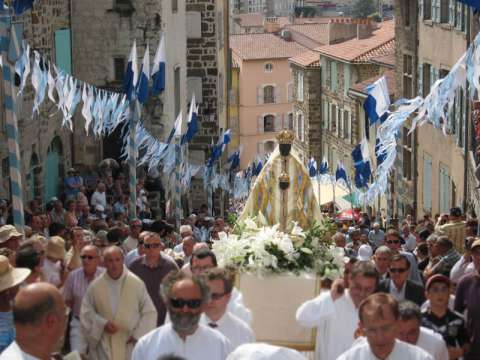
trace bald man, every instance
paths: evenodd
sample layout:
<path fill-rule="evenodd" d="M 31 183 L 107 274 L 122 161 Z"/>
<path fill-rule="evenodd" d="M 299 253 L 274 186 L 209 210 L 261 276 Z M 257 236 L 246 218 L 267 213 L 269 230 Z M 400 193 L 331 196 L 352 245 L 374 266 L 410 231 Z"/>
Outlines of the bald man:
<path fill-rule="evenodd" d="M 67 320 L 67 309 L 60 291 L 54 286 L 48 283 L 35 283 L 25 287 L 20 290 L 14 300 L 13 313 L 16 331 L 16 339 L 0 356 L 0 360 L 11 360 L 36 359 L 45 360 L 50 359 L 53 352 L 59 351 L 63 343 Z"/>
<path fill-rule="evenodd" d="M 131 358 L 131 353 L 135 344 L 139 338 L 155 328 L 157 320 L 157 312 L 145 286 L 144 282 L 128 270 L 124 265 L 123 250 L 116 246 L 111 246 L 104 251 L 104 260 L 106 271 L 92 282 L 88 288 L 83 300 L 80 313 L 80 320 L 84 335 L 87 341 L 89 350 L 89 358 L 97 360 L 127 360 Z"/>

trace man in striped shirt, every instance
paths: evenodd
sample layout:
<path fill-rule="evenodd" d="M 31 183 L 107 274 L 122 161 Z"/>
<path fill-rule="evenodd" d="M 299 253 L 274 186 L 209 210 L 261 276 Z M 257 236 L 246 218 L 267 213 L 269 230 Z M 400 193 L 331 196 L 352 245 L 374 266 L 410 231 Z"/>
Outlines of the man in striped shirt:
<path fill-rule="evenodd" d="M 76 350 L 81 354 L 86 354 L 87 350 L 87 343 L 82 332 L 79 318 L 80 314 L 80 309 L 83 298 L 90 283 L 104 271 L 104 268 L 98 266 L 100 261 L 100 251 L 95 245 L 87 245 L 81 250 L 80 257 L 83 266 L 75 270 L 70 273 L 64 285 L 63 291 L 63 296 L 67 305 L 71 308 L 72 316 L 70 327 L 70 345 L 72 351 Z"/>

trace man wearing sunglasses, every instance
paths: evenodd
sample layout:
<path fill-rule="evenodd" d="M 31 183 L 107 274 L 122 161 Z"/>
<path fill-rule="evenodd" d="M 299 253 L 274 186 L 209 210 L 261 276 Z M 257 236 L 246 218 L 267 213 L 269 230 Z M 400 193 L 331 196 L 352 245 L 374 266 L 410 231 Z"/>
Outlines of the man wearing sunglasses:
<path fill-rule="evenodd" d="M 189 275 L 179 270 L 171 273 L 165 278 L 161 288 L 162 295 L 166 304 L 171 322 L 160 327 L 139 339 L 132 356 L 132 360 L 156 360 L 167 354 L 180 356 L 188 360 L 204 359 L 213 360 L 224 360 L 231 351 L 231 345 L 228 339 L 219 332 L 199 323 L 201 315 L 210 299 L 210 291 L 203 276 Z"/>
<path fill-rule="evenodd" d="M 139 338 L 155 328 L 157 313 L 143 281 L 129 271 L 124 265 L 123 251 L 120 247 L 111 246 L 104 251 L 106 271 L 90 284 L 83 300 L 80 313 L 80 319 L 83 331 L 88 343 L 89 351 L 89 358 L 97 360 L 129 360 L 135 343 Z"/>
<path fill-rule="evenodd" d="M 400 250 L 403 240 L 401 237 L 399 232 L 395 229 L 391 228 L 387 232 L 385 240 L 385 245 L 392 251 L 393 255 L 398 254 L 404 254 L 410 263 L 410 267 L 411 271 L 409 273 L 409 280 L 411 280 L 418 284 L 423 284 L 422 278 L 420 274 L 415 256 L 412 253 Z"/>
<path fill-rule="evenodd" d="M 91 282 L 104 272 L 105 268 L 99 267 L 100 259 L 100 251 L 95 245 L 87 245 L 81 250 L 80 255 L 82 266 L 69 273 L 69 274 L 62 290 L 62 294 L 66 304 L 72 310 L 72 317 L 70 325 L 70 345 L 72 351 L 76 350 L 81 354 L 87 354 L 87 343 L 81 329 L 80 318 L 80 310 L 83 298 Z"/>
<path fill-rule="evenodd" d="M 160 326 L 164 324 L 166 313 L 166 307 L 160 295 L 160 286 L 164 278 L 173 270 L 178 270 L 176 263 L 168 256 L 162 253 L 164 247 L 158 234 L 150 232 L 144 237 L 144 246 L 145 254 L 133 261 L 129 267 L 130 270 L 142 280 L 144 281 L 148 292 L 154 304 L 157 311 L 157 326 Z"/>
<path fill-rule="evenodd" d="M 408 279 L 410 270 L 410 263 L 404 254 L 397 254 L 392 257 L 391 264 L 389 268 L 389 279 L 382 280 L 379 284 L 378 291 L 390 294 L 393 298 L 399 302 L 404 300 L 408 300 L 413 302 L 419 306 L 421 306 L 425 300 L 424 291 L 423 286 L 419 285 Z"/>
<path fill-rule="evenodd" d="M 209 270 L 205 274 L 207 279 L 207 283 L 211 293 L 211 300 L 207 305 L 204 313 L 201 318 L 201 323 L 217 330 L 230 340 L 233 350 L 243 344 L 255 342 L 254 334 L 250 327 L 242 320 L 230 312 L 227 307 L 230 300 L 233 288 L 233 279 L 226 269 L 214 268 Z"/>

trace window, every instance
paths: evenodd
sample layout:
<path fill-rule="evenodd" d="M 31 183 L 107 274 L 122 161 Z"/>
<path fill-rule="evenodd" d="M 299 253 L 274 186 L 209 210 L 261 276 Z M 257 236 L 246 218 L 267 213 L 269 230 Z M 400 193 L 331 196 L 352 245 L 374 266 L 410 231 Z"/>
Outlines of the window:
<path fill-rule="evenodd" d="M 178 11 L 178 0 L 171 0 L 171 3 L 172 13 L 177 13 Z"/>
<path fill-rule="evenodd" d="M 293 113 L 288 113 L 287 116 L 287 126 L 288 130 L 294 130 L 294 122 Z"/>
<path fill-rule="evenodd" d="M 440 168 L 439 181 L 440 185 L 439 187 L 440 195 L 439 193 L 440 205 L 440 212 L 448 212 L 450 208 L 450 197 L 451 193 L 450 186 L 451 185 L 449 173 L 449 169 L 445 166 L 441 165 Z"/>
<path fill-rule="evenodd" d="M 275 116 L 273 115 L 267 115 L 265 116 L 264 117 L 264 123 L 263 121 L 264 132 L 274 132 L 275 130 Z"/>
<path fill-rule="evenodd" d="M 287 84 L 287 102 L 293 102 L 294 98 L 293 97 L 293 85 L 291 82 Z"/>
<path fill-rule="evenodd" d="M 331 85 L 331 89 L 332 91 L 336 91 L 338 86 L 337 81 L 337 63 L 334 61 L 333 60 L 330 64 L 330 71 Z"/>
<path fill-rule="evenodd" d="M 432 18 L 432 0 L 423 0 L 423 20 L 431 20 Z"/>
<path fill-rule="evenodd" d="M 458 1 L 457 0 L 456 9 L 456 18 L 455 23 L 456 29 L 461 31 L 465 31 L 465 6 L 461 3 Z"/>
<path fill-rule="evenodd" d="M 337 130 L 337 109 L 336 105 L 332 104 L 331 106 L 330 129 L 331 132 L 336 132 Z"/>
<path fill-rule="evenodd" d="M 345 110 L 344 109 L 343 120 L 343 138 L 345 139 L 349 139 L 350 137 L 350 131 L 349 127 L 350 115 L 349 111 Z"/>
<path fill-rule="evenodd" d="M 403 60 L 403 94 L 405 98 L 409 99 L 413 97 L 413 60 L 411 55 L 404 55 Z"/>
<path fill-rule="evenodd" d="M 274 151 L 275 147 L 276 146 L 275 141 L 271 140 L 264 142 L 264 152 L 267 153 L 272 153 Z"/>
<path fill-rule="evenodd" d="M 303 73 L 299 72 L 297 76 L 297 100 L 301 102 L 303 102 L 304 98 L 304 77 Z"/>
<path fill-rule="evenodd" d="M 409 27 L 410 25 L 410 16 L 411 0 L 403 0 L 402 2 L 404 5 L 404 23 L 405 27 Z"/>
<path fill-rule="evenodd" d="M 430 92 L 431 86 L 431 70 L 432 68 L 430 64 L 426 63 L 424 63 L 423 66 L 423 90 L 422 88 L 423 94 L 422 92 L 423 97 L 427 96 Z"/>
<path fill-rule="evenodd" d="M 174 71 L 174 87 L 175 105 L 174 110 L 176 119 L 181 109 L 180 98 L 181 100 L 181 91 L 180 86 L 181 82 L 180 75 L 180 68 L 181 67 L 177 66 Z"/>
<path fill-rule="evenodd" d="M 449 4 L 450 0 L 440 0 L 440 23 L 449 23 Z"/>
<path fill-rule="evenodd" d="M 323 129 L 328 129 L 329 123 L 329 105 L 326 100 L 323 100 L 322 104 L 323 110 L 322 114 L 322 119 Z"/>
<path fill-rule="evenodd" d="M 266 63 L 264 66 L 264 71 L 270 73 L 273 71 L 273 64 L 271 63 Z"/>
<path fill-rule="evenodd" d="M 114 73 L 114 80 L 117 82 L 123 82 L 124 78 L 125 68 L 125 59 L 122 57 L 117 57 L 113 59 Z"/>
<path fill-rule="evenodd" d="M 267 104 L 270 103 L 274 103 L 275 101 L 274 90 L 274 86 L 268 85 L 263 88 L 263 103 Z"/>
<path fill-rule="evenodd" d="M 403 177 L 407 180 L 412 180 L 412 134 L 409 134 L 409 128 L 403 127 L 402 139 L 403 155 Z"/>

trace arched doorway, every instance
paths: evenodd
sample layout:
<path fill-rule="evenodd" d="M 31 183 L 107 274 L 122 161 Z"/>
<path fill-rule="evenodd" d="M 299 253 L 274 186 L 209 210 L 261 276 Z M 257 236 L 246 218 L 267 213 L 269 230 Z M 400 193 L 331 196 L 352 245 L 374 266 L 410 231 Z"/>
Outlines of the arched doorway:
<path fill-rule="evenodd" d="M 34 152 L 31 157 L 29 165 L 29 169 L 26 177 L 27 193 L 27 201 L 33 200 L 40 195 L 39 192 L 39 181 L 38 176 L 40 171 L 38 155 Z"/>
<path fill-rule="evenodd" d="M 61 140 L 57 135 L 52 141 L 48 149 L 47 153 L 47 157 L 45 162 L 44 173 L 44 201 L 49 202 L 52 197 L 59 197 L 60 173 L 60 159 L 63 153 L 63 149 Z"/>

